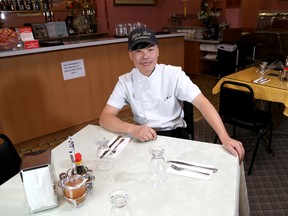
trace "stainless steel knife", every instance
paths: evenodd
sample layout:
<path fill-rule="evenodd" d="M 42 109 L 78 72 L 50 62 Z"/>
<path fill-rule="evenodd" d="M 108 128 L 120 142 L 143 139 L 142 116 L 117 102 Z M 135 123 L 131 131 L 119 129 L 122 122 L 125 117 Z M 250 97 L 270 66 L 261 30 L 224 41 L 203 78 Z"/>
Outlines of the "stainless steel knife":
<path fill-rule="evenodd" d="M 215 173 L 218 172 L 218 169 L 216 168 L 207 167 L 199 165 L 192 164 L 180 161 L 170 160 L 171 161 L 167 161 L 167 163 L 172 163 L 184 165 L 195 167 L 206 169 L 211 170 Z"/>

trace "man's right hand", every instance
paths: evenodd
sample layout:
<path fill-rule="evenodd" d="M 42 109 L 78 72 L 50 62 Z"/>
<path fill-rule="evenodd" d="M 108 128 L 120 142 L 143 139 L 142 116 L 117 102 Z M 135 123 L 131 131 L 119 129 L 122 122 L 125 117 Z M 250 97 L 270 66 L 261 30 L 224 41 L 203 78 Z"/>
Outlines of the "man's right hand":
<path fill-rule="evenodd" d="M 134 125 L 130 132 L 131 136 L 132 136 L 137 139 L 143 142 L 145 142 L 157 139 L 157 134 L 155 130 L 147 126 L 143 125 Z"/>

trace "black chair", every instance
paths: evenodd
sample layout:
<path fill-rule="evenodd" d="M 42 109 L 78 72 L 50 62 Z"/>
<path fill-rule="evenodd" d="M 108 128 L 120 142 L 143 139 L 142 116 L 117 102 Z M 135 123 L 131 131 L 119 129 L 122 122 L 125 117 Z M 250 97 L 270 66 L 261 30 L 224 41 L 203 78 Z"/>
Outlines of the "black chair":
<path fill-rule="evenodd" d="M 252 34 L 245 34 L 241 36 L 241 37 L 237 42 L 237 71 L 242 70 L 248 67 L 253 66 L 255 59 L 256 46 L 257 44 Z"/>
<path fill-rule="evenodd" d="M 283 69 L 282 66 L 285 65 L 285 60 L 283 56 L 284 55 L 279 54 L 275 53 L 277 54 L 269 54 L 265 55 L 264 60 L 264 61 L 268 63 L 268 69 L 281 70 Z"/>
<path fill-rule="evenodd" d="M 189 135 L 191 140 L 194 140 L 194 120 L 193 105 L 191 103 L 184 101 L 183 104 L 184 115 L 184 119 L 187 125 L 186 130 L 187 131 Z"/>
<path fill-rule="evenodd" d="M 221 85 L 220 90 L 219 113 L 224 123 L 229 124 L 233 126 L 233 137 L 237 136 L 236 135 L 236 127 L 238 127 L 254 132 L 258 135 L 254 149 L 253 155 L 248 172 L 248 175 L 250 175 L 253 167 L 259 145 L 261 139 L 265 141 L 264 137 L 268 131 L 269 133 L 269 138 L 267 152 L 272 153 L 271 145 L 272 137 L 272 126 L 273 126 L 270 112 L 262 110 L 257 109 L 256 107 L 253 89 L 247 84 L 230 81 L 224 81 Z M 217 134 L 214 141 L 215 143 L 219 140 Z"/>
<path fill-rule="evenodd" d="M 0 134 L 0 138 L 4 141 L 0 146 L 0 185 L 1 185 L 8 180 L 18 173 L 19 173 L 22 160 L 10 139 L 5 135 L 4 134 Z"/>

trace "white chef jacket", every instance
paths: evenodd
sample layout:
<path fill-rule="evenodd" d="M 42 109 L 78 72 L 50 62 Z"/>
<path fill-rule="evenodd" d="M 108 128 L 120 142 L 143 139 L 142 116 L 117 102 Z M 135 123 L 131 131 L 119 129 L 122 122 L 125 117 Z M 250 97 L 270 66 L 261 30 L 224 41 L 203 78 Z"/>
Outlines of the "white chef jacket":
<path fill-rule="evenodd" d="M 120 76 L 118 81 L 107 103 L 108 104 L 121 110 L 125 105 L 129 104 L 134 115 L 134 121 L 142 125 L 146 125 L 158 131 L 172 130 L 178 127 L 186 127 L 185 121 L 183 120 L 184 114 L 182 107 L 182 101 L 192 102 L 197 95 L 201 93 L 200 89 L 198 88 L 182 70 L 181 67 L 171 66 L 172 65 L 157 64 L 153 72 L 149 77 L 142 75 L 137 68 L 132 69 L 130 72 Z"/>

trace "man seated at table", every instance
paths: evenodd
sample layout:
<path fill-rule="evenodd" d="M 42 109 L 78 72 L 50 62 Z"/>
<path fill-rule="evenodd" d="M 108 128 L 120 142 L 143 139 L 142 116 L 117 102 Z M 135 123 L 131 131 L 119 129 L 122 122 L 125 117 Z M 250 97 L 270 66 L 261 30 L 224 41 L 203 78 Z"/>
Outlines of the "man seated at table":
<path fill-rule="evenodd" d="M 185 128 L 186 124 L 183 118 L 184 115 L 181 101 L 186 101 L 192 103 L 201 113 L 218 135 L 224 147 L 234 155 L 238 155 L 241 162 L 245 153 L 242 143 L 233 139 L 229 136 L 217 111 L 200 90 L 180 68 L 175 66 L 160 64 L 157 63 L 159 52 L 158 42 L 154 33 L 151 29 L 145 28 L 137 28 L 129 34 L 128 43 L 129 56 L 135 67 L 130 72 L 120 76 L 115 88 L 102 112 L 98 123 L 103 127 L 111 131 L 119 133 L 127 133 L 143 142 L 153 140 L 157 138 L 157 134 L 180 138 L 187 138 Z M 122 121 L 117 116 L 120 110 L 129 103 L 134 116 L 134 120 L 139 124 L 134 124 Z"/>

